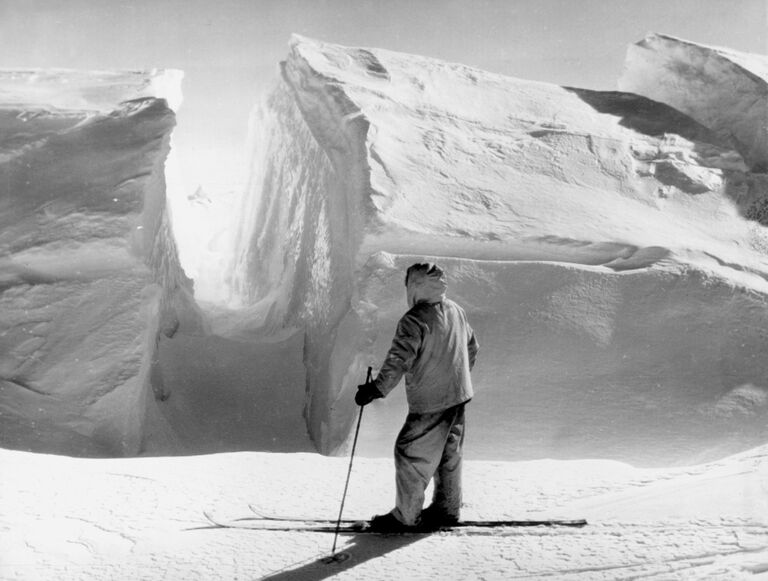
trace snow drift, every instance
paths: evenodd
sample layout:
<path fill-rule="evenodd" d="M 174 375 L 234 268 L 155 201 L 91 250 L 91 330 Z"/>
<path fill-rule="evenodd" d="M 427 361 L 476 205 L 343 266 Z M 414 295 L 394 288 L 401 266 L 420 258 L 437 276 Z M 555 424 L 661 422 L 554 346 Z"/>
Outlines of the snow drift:
<path fill-rule="evenodd" d="M 158 373 L 157 346 L 160 336 L 172 336 L 182 324 L 199 325 L 190 296 L 191 284 L 179 266 L 165 206 L 165 163 L 180 96 L 180 73 L 171 70 L 140 73 L 57 71 L 5 71 L 0 74 L 0 411 L 1 417 L 0 446 L 81 455 L 134 455 L 152 446 L 149 440 L 165 431 L 154 401 L 165 397 Z"/>
<path fill-rule="evenodd" d="M 278 83 L 254 115 L 252 179 L 239 216 L 237 252 L 229 269 L 237 318 L 216 323 L 222 333 L 274 336 L 303 329 L 307 385 L 306 422 L 315 444 L 326 454 L 343 450 L 355 412 L 352 396 L 368 365 L 377 365 L 386 351 L 396 320 L 406 310 L 402 274 L 414 260 L 436 260 L 448 268 L 450 295 L 466 306 L 481 343 L 470 450 L 485 458 L 603 457 L 649 463 L 704 460 L 765 442 L 768 407 L 767 364 L 761 356 L 768 317 L 765 308 L 768 237 L 754 209 L 764 207 L 765 176 L 749 171 L 758 148 L 738 149 L 720 127 L 664 104 L 632 93 L 590 91 L 519 80 L 418 56 L 327 44 L 296 36 Z M 371 405 L 363 448 L 369 454 L 387 454 L 404 409 L 402 394 Z M 708 79 L 715 84 L 731 82 L 727 76 Z M 653 70 L 640 74 L 651 83 Z"/>

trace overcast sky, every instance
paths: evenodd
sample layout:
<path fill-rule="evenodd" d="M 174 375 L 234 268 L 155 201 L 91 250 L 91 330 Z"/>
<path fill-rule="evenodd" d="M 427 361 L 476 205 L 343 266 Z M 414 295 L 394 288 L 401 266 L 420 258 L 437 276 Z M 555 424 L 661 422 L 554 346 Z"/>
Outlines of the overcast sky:
<path fill-rule="evenodd" d="M 768 53 L 766 0 L 165 0 L 0 0 L 0 68 L 51 67 L 94 69 L 178 68 L 185 71 L 185 103 L 179 115 L 178 144 L 189 183 L 202 182 L 210 191 L 220 187 L 237 173 L 245 141 L 248 112 L 269 81 L 276 76 L 276 64 L 286 55 L 288 36 L 293 32 L 339 44 L 378 47 L 436 57 L 522 78 L 596 89 L 615 89 L 627 45 L 639 40 L 649 32 L 661 32 L 689 40 L 763 54 Z"/>

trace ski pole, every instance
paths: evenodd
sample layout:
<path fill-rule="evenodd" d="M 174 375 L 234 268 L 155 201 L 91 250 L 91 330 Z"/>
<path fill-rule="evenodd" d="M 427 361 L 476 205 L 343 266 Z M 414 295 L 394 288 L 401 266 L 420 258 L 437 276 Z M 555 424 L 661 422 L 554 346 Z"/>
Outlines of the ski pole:
<path fill-rule="evenodd" d="M 363 410 L 363 406 L 360 406 L 350 459 L 348 471 L 335 531 L 331 555 L 325 562 L 339 562 L 347 559 L 348 555 L 342 553 L 337 556 L 336 551 L 337 541 L 340 529 L 345 501 L 351 476 L 353 461 L 360 428 Z M 367 371 L 366 384 L 372 380 L 372 367 L 369 366 Z"/>

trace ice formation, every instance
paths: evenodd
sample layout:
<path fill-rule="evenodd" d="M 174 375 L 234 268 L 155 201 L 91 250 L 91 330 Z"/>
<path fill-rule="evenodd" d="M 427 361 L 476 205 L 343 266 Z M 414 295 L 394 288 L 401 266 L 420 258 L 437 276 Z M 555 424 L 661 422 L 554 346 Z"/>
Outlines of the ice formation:
<path fill-rule="evenodd" d="M 757 578 L 768 571 L 766 325 L 765 176 L 759 173 L 759 135 L 749 147 L 717 105 L 697 122 L 661 103 L 628 93 L 600 93 L 520 81 L 421 57 L 329 45 L 296 37 L 278 85 L 254 116 L 252 180 L 241 207 L 230 215 L 236 236 L 208 243 L 178 239 L 188 253 L 201 251 L 208 290 L 229 276 L 228 312 L 206 305 L 216 335 L 202 327 L 177 257 L 164 199 L 169 138 L 179 97 L 177 73 L 0 72 L 0 447 L 83 455 L 236 450 L 309 451 L 300 410 L 306 399 L 308 427 L 322 452 L 342 451 L 353 415 L 352 394 L 367 365 L 381 361 L 397 317 L 405 310 L 403 269 L 416 259 L 435 258 L 448 268 L 451 295 L 465 306 L 482 341 L 465 463 L 464 518 L 587 517 L 585 529 L 512 529 L 484 535 L 424 535 L 342 539 L 349 560 L 333 565 L 338 576 L 377 580 L 383 576 L 461 578 L 558 577 Z M 335 518 L 348 460 L 309 454 L 239 453 L 176 458 L 84 459 L 0 450 L 0 571 L 6 578 L 328 578 L 328 536 L 294 531 L 251 534 L 211 526 L 202 510 L 222 521 L 254 525 L 254 513 Z M 344 516 L 363 519 L 390 509 L 394 490 L 390 459 L 357 458 Z M 393 397 L 365 408 L 362 452 L 388 457 L 405 402 Z M 668 104 L 676 97 L 669 71 L 631 55 L 625 80 L 648 86 L 658 73 Z M 678 68 L 681 93 L 723 52 L 687 44 L 683 54 L 702 56 Z M 748 68 L 708 80 L 723 94 L 766 64 L 758 56 L 729 54 Z M 649 464 L 692 463 L 749 447 L 754 449 L 709 463 L 683 467 L 639 468 L 599 457 Z M 189 198 L 202 217 L 211 200 L 201 190 Z M 220 221 L 223 204 L 207 217 Z"/>
<path fill-rule="evenodd" d="M 19 449 L 93 456 L 134 455 L 146 450 L 152 437 L 166 438 L 164 424 L 154 403 L 165 396 L 158 372 L 157 346 L 160 336 L 172 336 L 182 324 L 199 325 L 191 299 L 191 284 L 179 266 L 165 206 L 165 163 L 180 96 L 180 73 L 172 70 L 137 73 L 17 70 L 0 72 L 0 422 L 0 445 Z"/>
<path fill-rule="evenodd" d="M 348 48 L 295 36 L 275 86 L 252 115 L 250 181 L 237 208 L 214 204 L 204 192 L 185 192 L 200 226 L 209 218 L 217 239 L 185 227 L 181 256 L 197 253 L 199 286 L 221 293 L 218 306 L 206 305 L 210 334 L 189 297 L 190 283 L 179 265 L 165 204 L 169 141 L 180 96 L 178 73 L 80 73 L 72 71 L 17 71 L 0 73 L 0 282 L 0 401 L 2 446 L 85 455 L 251 450 L 344 452 L 356 412 L 352 396 L 368 365 L 377 366 L 386 352 L 397 319 L 406 309 L 403 272 L 412 261 L 436 260 L 449 271 L 449 295 L 464 305 L 481 341 L 468 447 L 469 458 L 492 460 L 601 457 L 648 465 L 701 462 L 764 443 L 768 438 L 768 363 L 763 356 L 767 324 L 768 212 L 761 118 L 765 59 L 655 36 L 630 51 L 622 85 L 635 93 L 590 91 L 510 78 L 439 60 L 376 49 Z M 402 389 L 367 408 L 360 453 L 387 456 L 406 409 Z"/>
<path fill-rule="evenodd" d="M 768 171 L 768 64 L 764 55 L 751 55 L 724 48 L 710 47 L 659 34 L 652 34 L 629 48 L 625 64 L 625 71 L 619 82 L 620 88 L 667 104 L 690 116 L 714 131 L 723 139 L 731 140 L 750 166 L 756 171 Z"/>
<path fill-rule="evenodd" d="M 386 351 L 396 321 L 405 309 L 402 271 L 412 262 L 430 258 L 448 267 L 450 295 L 466 306 L 483 345 L 475 376 L 478 394 L 471 408 L 481 457 L 607 457 L 650 463 L 709 458 L 766 441 L 766 363 L 761 356 L 768 317 L 765 307 L 768 237 L 760 221 L 765 178 L 749 170 L 754 151 L 736 149 L 721 128 L 636 94 L 591 91 L 520 80 L 418 56 L 327 44 L 294 36 L 278 84 L 254 115 L 254 151 L 250 189 L 240 210 L 237 252 L 229 272 L 239 320 L 227 332 L 273 334 L 303 328 L 307 387 L 307 424 L 314 442 L 325 454 L 343 450 L 355 412 L 351 396 L 369 364 L 376 366 Z M 369 407 L 368 425 L 377 427 L 362 445 L 370 453 L 387 454 L 403 412 L 402 398 L 394 397 Z"/>

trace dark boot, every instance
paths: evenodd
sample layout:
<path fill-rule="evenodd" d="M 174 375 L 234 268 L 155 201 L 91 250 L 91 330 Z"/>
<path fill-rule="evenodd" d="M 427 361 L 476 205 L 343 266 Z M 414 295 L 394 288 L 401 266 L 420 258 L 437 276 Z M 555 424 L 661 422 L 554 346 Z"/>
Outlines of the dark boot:
<path fill-rule="evenodd" d="M 431 505 L 421 512 L 418 527 L 423 530 L 435 530 L 443 527 L 455 525 L 459 522 L 459 517 L 456 515 L 452 515 L 448 514 L 439 507 Z"/>
<path fill-rule="evenodd" d="M 388 514 L 374 516 L 370 521 L 369 530 L 377 532 L 388 533 L 406 532 L 415 530 L 415 527 L 404 524 L 397 519 L 392 513 L 386 513 Z"/>

